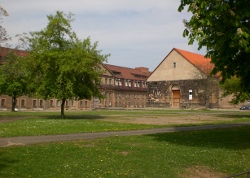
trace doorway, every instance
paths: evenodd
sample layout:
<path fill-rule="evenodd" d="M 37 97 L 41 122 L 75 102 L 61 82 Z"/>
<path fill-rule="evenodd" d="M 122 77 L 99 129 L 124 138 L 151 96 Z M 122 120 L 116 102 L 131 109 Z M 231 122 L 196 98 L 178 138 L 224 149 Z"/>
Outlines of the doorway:
<path fill-rule="evenodd" d="M 173 102 L 171 103 L 173 103 L 173 107 L 178 108 L 176 107 L 180 107 L 180 90 L 179 86 L 176 86 L 176 85 L 172 87 L 173 98 Z"/>

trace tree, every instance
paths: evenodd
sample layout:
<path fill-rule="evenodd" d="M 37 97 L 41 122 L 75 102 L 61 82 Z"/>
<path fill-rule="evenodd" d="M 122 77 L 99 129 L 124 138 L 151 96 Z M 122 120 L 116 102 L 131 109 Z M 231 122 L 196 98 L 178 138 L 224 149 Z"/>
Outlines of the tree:
<path fill-rule="evenodd" d="M 55 15 L 51 15 L 47 16 L 49 22 L 46 28 L 40 31 L 34 32 L 31 33 L 29 52 L 29 59 L 32 73 L 30 83 L 34 90 L 34 94 L 43 98 L 44 99 L 56 98 L 61 100 L 61 117 L 64 117 L 64 107 L 66 99 L 73 99 L 77 100 L 84 99 L 91 99 L 91 97 L 96 97 L 101 98 L 102 96 L 98 89 L 100 85 L 100 76 L 102 72 L 99 67 L 101 63 L 107 60 L 108 55 L 100 55 L 101 51 L 97 49 L 97 43 L 91 44 L 90 38 L 80 41 L 72 30 L 70 24 L 72 21 L 72 14 L 65 15 L 63 12 L 57 11 Z"/>
<path fill-rule="evenodd" d="M 178 10 L 182 12 L 187 5 L 188 11 L 193 14 L 189 21 L 185 20 L 184 21 L 186 28 L 183 33 L 183 36 L 189 38 L 189 44 L 193 44 L 194 40 L 198 42 L 198 50 L 205 46 L 207 51 L 206 56 L 211 58 L 212 62 L 215 65 L 212 74 L 220 73 L 222 78 L 221 82 L 223 83 L 227 78 L 236 77 L 240 79 L 240 88 L 246 92 L 250 92 L 250 44 L 249 46 L 250 38 L 250 0 L 244 0 L 238 1 L 234 0 L 182 0 Z"/>
<path fill-rule="evenodd" d="M 6 41 L 10 39 L 10 38 L 7 34 L 7 33 L 6 29 L 2 26 L 0 24 L 0 43 L 6 42 Z M 8 16 L 8 12 L 0 5 L 0 23 L 2 23 L 2 16 Z"/>
<path fill-rule="evenodd" d="M 16 101 L 17 98 L 25 94 L 26 94 L 27 78 L 27 73 L 25 67 L 24 68 L 25 61 L 23 57 L 21 57 L 14 53 L 14 50 L 9 50 L 6 55 L 6 60 L 3 61 L 3 65 L 0 68 L 0 93 L 12 97 L 12 107 L 11 111 L 15 111 Z"/>
<path fill-rule="evenodd" d="M 223 88 L 224 94 L 223 92 L 223 97 L 230 95 L 233 95 L 233 99 L 231 101 L 232 104 L 237 104 L 241 102 L 243 102 L 250 99 L 250 93 L 243 90 L 242 91 L 241 85 L 240 87 L 241 82 L 239 78 L 232 77 L 232 78 L 226 80 L 221 86 L 222 90 Z"/>

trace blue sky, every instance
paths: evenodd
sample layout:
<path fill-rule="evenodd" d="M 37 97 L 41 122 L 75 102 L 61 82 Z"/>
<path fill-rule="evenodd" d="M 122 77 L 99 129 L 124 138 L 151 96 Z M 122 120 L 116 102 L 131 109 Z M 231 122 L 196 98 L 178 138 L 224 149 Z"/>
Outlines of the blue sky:
<path fill-rule="evenodd" d="M 108 60 L 109 64 L 134 68 L 135 67 L 147 67 L 152 71 L 174 47 L 197 53 L 204 54 L 204 51 L 197 51 L 197 45 L 188 45 L 188 39 L 182 37 L 184 26 L 182 20 L 191 18 L 187 12 L 178 12 L 177 10 L 180 3 L 178 0 L 88 0 L 28 0 L 1 0 L 0 5 L 9 13 L 9 17 L 4 17 L 1 25 L 5 28 L 11 37 L 24 32 L 38 31 L 46 27 L 48 23 L 47 15 L 54 14 L 57 10 L 62 11 L 67 14 L 70 12 L 74 14 L 75 21 L 72 24 L 72 28 L 80 39 L 84 39 L 89 36 L 92 42 L 98 41 L 98 49 L 102 50 L 102 54 L 111 54 Z M 12 43 L 16 43 L 14 39 Z"/>

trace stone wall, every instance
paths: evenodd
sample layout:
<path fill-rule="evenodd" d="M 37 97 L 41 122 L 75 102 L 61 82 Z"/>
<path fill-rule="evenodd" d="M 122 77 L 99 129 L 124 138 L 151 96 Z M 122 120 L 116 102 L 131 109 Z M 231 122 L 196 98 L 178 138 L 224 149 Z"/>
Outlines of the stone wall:
<path fill-rule="evenodd" d="M 147 107 L 160 107 L 158 106 L 167 107 L 175 107 L 179 108 L 184 107 L 184 108 L 191 107 L 219 107 L 219 89 L 218 85 L 214 83 L 209 86 L 207 85 L 209 84 L 208 79 L 201 79 L 199 80 L 186 80 L 170 81 L 166 81 L 148 82 L 148 96 Z M 192 99 L 189 98 L 189 90 L 192 90 Z M 177 92 L 177 97 L 173 95 L 173 90 Z M 178 97 L 179 94 L 179 99 Z"/>

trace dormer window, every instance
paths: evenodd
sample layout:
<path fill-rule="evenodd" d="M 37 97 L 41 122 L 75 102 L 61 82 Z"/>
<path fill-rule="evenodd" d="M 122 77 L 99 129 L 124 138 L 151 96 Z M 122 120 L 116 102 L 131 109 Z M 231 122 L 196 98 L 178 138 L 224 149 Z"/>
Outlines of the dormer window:
<path fill-rule="evenodd" d="M 176 62 L 174 62 L 173 65 L 174 68 L 176 68 Z"/>

